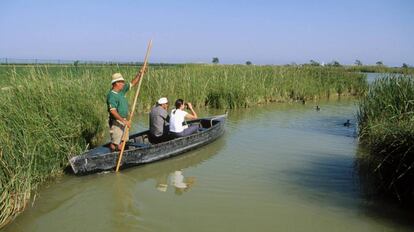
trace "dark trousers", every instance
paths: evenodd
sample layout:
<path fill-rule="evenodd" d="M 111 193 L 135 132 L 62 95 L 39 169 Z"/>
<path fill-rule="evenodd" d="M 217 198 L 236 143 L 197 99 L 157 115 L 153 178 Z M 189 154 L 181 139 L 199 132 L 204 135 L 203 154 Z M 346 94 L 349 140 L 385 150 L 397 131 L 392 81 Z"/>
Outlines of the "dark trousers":
<path fill-rule="evenodd" d="M 148 138 L 150 143 L 155 144 L 161 143 L 169 140 L 170 139 L 169 135 L 163 135 L 158 137 L 153 135 L 149 134 Z"/>
<path fill-rule="evenodd" d="M 192 134 L 196 132 L 197 132 L 199 126 L 197 125 L 190 125 L 188 128 L 184 129 L 185 130 L 179 133 L 171 132 L 171 133 L 174 138 L 187 136 Z"/>

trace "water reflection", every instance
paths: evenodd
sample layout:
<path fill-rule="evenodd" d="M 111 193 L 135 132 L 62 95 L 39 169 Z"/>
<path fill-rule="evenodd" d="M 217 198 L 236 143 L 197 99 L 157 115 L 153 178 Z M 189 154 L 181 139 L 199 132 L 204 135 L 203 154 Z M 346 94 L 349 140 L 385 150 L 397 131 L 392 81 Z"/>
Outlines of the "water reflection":
<path fill-rule="evenodd" d="M 368 155 L 369 153 L 367 149 L 363 144 L 359 144 L 356 154 L 355 161 L 355 170 L 359 178 L 359 184 L 361 188 L 361 194 L 363 198 L 363 207 L 362 207 L 364 214 L 371 217 L 380 218 L 394 224 L 402 225 L 410 229 L 414 229 L 414 213 L 411 205 L 401 205 L 392 200 L 387 197 L 385 197 L 378 191 L 381 184 L 379 183 L 375 173 L 373 173 L 374 167 L 373 168 L 372 156 Z"/>
<path fill-rule="evenodd" d="M 111 188 L 112 192 L 113 206 L 112 210 L 114 217 L 112 217 L 113 223 L 113 227 L 115 230 L 132 231 L 138 229 L 141 216 L 140 209 L 139 201 L 135 195 L 134 187 L 136 184 L 133 179 L 129 178 L 128 176 L 121 173 L 116 173 L 113 177 L 113 188 Z"/>
<path fill-rule="evenodd" d="M 176 195 L 180 195 L 184 192 L 188 191 L 194 184 L 197 178 L 193 177 L 184 177 L 183 172 L 183 170 L 178 170 L 171 173 L 172 174 L 161 176 L 163 177 L 156 178 L 156 189 L 161 192 L 167 192 L 168 186 L 170 186 L 174 187 Z"/>

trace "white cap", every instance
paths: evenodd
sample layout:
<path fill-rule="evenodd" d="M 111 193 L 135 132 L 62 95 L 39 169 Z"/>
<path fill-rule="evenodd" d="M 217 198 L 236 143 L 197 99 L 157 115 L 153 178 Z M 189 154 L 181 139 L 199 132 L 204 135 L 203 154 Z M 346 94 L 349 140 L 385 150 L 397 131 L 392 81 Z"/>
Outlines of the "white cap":
<path fill-rule="evenodd" d="M 112 76 L 112 80 L 111 84 L 112 84 L 118 81 L 125 81 L 123 77 L 120 73 L 114 73 Z"/>
<path fill-rule="evenodd" d="M 166 97 L 163 97 L 161 98 L 156 102 L 161 105 L 161 104 L 165 104 L 169 102 L 168 101 Z"/>

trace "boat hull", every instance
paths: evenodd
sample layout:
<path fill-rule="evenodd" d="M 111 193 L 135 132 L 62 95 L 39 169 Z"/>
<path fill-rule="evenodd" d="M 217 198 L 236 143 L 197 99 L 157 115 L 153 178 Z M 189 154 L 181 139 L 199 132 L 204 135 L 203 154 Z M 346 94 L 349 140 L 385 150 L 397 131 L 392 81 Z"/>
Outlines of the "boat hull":
<path fill-rule="evenodd" d="M 184 137 L 177 138 L 169 141 L 157 144 L 151 144 L 146 140 L 149 131 L 141 132 L 130 136 L 128 148 L 124 152 L 121 164 L 121 168 L 125 168 L 138 165 L 145 164 L 173 157 L 205 145 L 212 142 L 221 136 L 225 130 L 224 124 L 227 115 L 221 115 L 213 117 L 200 119 L 189 122 L 190 124 L 199 123 L 201 130 L 194 134 Z M 110 152 L 107 143 L 106 145 L 93 149 L 81 155 L 73 157 L 69 160 L 71 166 L 74 173 L 80 175 L 103 171 L 112 170 L 115 168 L 119 156 L 119 152 Z"/>

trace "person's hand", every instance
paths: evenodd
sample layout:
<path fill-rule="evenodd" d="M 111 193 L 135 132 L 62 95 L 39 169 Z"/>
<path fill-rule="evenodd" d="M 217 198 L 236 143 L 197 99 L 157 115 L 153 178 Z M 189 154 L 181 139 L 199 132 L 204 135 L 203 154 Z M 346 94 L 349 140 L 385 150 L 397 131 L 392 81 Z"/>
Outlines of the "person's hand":
<path fill-rule="evenodd" d="M 187 105 L 188 109 L 192 110 L 193 108 L 191 103 L 189 102 L 187 102 Z"/>
<path fill-rule="evenodd" d="M 123 120 L 124 125 L 128 127 L 129 129 L 131 126 L 131 125 L 129 121 L 125 120 Z"/>

